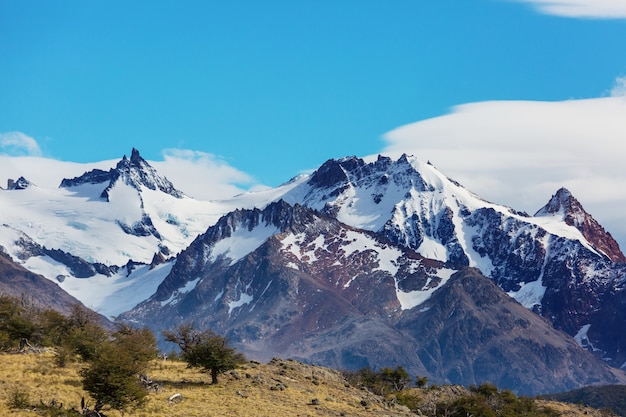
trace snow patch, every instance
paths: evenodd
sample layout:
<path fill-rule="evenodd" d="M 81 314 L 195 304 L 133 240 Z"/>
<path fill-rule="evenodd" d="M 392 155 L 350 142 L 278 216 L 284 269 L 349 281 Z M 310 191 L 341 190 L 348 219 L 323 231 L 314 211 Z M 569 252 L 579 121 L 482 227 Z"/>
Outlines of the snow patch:
<path fill-rule="evenodd" d="M 400 291 L 396 281 L 396 296 L 401 305 L 401 310 L 409 310 L 423 303 L 430 298 L 435 291 L 446 283 L 455 271 L 450 269 L 441 269 L 437 271 L 437 276 L 442 279 L 438 286 L 424 290 L 417 290 L 409 292 Z M 423 312 L 427 310 L 419 310 Z"/>
<path fill-rule="evenodd" d="M 229 310 L 228 314 L 230 315 L 234 309 L 240 307 L 244 305 L 249 304 L 253 301 L 253 297 L 254 296 L 243 293 L 241 293 L 238 300 L 232 301 L 228 304 Z"/>
<path fill-rule="evenodd" d="M 508 292 L 508 295 L 512 297 L 526 308 L 531 309 L 537 305 L 541 305 L 541 302 L 546 291 L 547 287 L 543 285 L 541 277 L 533 282 L 524 283 L 518 291 L 514 291 Z"/>
<path fill-rule="evenodd" d="M 218 257 L 222 256 L 227 257 L 231 260 L 230 265 L 232 265 L 248 254 L 252 252 L 262 245 L 268 238 L 280 232 L 275 226 L 266 225 L 257 227 L 250 232 L 244 228 L 240 228 L 233 231 L 230 237 L 225 238 L 215 243 L 212 249 L 210 256 L 209 261 L 214 262 Z"/>
<path fill-rule="evenodd" d="M 196 278 L 196 279 L 186 282 L 184 286 L 182 288 L 178 289 L 178 292 L 184 294 L 189 292 L 193 290 L 196 286 L 200 280 L 202 278 Z"/>
<path fill-rule="evenodd" d="M 99 275 L 84 279 L 76 278 L 68 275 L 59 285 L 66 291 L 87 306 L 107 317 L 111 318 L 129 310 L 155 293 L 158 287 L 169 273 L 174 262 L 167 262 L 150 269 L 149 265 L 138 266 L 128 277 L 124 268 L 118 273 L 110 277 Z"/>
<path fill-rule="evenodd" d="M 376 252 L 378 256 L 379 265 L 377 270 L 385 271 L 392 275 L 397 274 L 398 270 L 397 259 L 402 256 L 402 251 L 394 247 L 390 247 L 379 242 L 362 233 L 358 233 L 353 231 L 347 231 L 346 240 L 350 243 L 340 246 L 345 253 L 344 256 L 348 257 L 358 251 L 362 252 L 370 250 Z"/>
<path fill-rule="evenodd" d="M 349 288 L 352 283 L 357 277 L 359 275 L 355 275 L 346 282 L 343 286 L 344 290 L 345 289 Z"/>
<path fill-rule="evenodd" d="M 418 251 L 421 255 L 427 258 L 439 260 L 444 262 L 447 261 L 448 256 L 448 252 L 447 248 L 438 241 L 429 236 L 424 236 L 422 244 L 419 246 Z"/>
<path fill-rule="evenodd" d="M 581 328 L 574 337 L 574 338 L 579 345 L 584 348 L 587 349 L 591 348 L 592 351 L 602 351 L 599 349 L 595 348 L 591 342 L 588 337 L 588 332 L 592 324 L 588 324 L 581 327 Z"/>

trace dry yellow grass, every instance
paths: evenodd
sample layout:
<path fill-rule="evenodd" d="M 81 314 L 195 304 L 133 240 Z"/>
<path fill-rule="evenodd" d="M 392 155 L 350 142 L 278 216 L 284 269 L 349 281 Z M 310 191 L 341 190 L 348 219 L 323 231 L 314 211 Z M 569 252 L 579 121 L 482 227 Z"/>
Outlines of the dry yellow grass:
<path fill-rule="evenodd" d="M 219 416 L 264 417 L 284 416 L 288 417 L 323 416 L 383 416 L 396 417 L 416 415 L 403 407 L 388 406 L 380 397 L 354 387 L 346 386 L 344 379 L 339 372 L 320 367 L 305 365 L 294 361 L 274 360 L 267 364 L 249 363 L 231 373 L 222 376 L 218 385 L 209 385 L 210 376 L 188 368 L 184 362 L 154 360 L 148 374 L 151 379 L 161 385 L 161 391 L 150 393 L 144 406 L 125 414 L 137 417 L 215 417 Z M 0 416 L 36 416 L 32 409 L 18 410 L 9 408 L 7 403 L 16 391 L 27 393 L 32 405 L 54 400 L 57 404 L 63 403 L 65 409 L 79 408 L 82 397 L 89 398 L 82 388 L 78 372 L 84 364 L 71 362 L 65 369 L 55 366 L 53 353 L 38 354 L 0 354 Z M 430 415 L 436 402 L 450 399 L 468 392 L 461 387 L 443 386 L 436 390 L 412 390 L 422 401 L 424 415 Z M 547 406 L 568 417 L 608 417 L 600 411 L 579 405 L 543 401 L 539 401 L 540 405 Z M 182 402 L 172 402 L 168 400 L 173 394 L 182 394 Z M 106 412 L 109 417 L 122 417 L 121 413 L 111 410 Z"/>
<path fill-rule="evenodd" d="M 558 412 L 561 416 L 568 417 L 616 417 L 616 415 L 605 410 L 599 410 L 580 404 L 574 404 L 542 400 L 536 400 L 538 405 L 548 407 Z"/>
<path fill-rule="evenodd" d="M 78 375 L 79 364 L 70 364 L 65 368 L 57 368 L 54 363 L 54 355 L 50 353 L 42 354 L 0 354 L 0 415 L 33 416 L 32 412 L 17 410 L 9 410 L 7 403 L 15 391 L 27 393 L 31 403 L 37 403 L 41 400 L 48 402 L 54 400 L 61 402 L 69 408 L 73 406 L 79 408 L 81 398 L 84 394 Z"/>
<path fill-rule="evenodd" d="M 337 372 L 324 368 L 306 365 L 292 361 L 275 360 L 267 364 L 250 363 L 230 374 L 222 375 L 219 385 L 212 385 L 206 382 L 210 380 L 208 375 L 186 368 L 186 363 L 171 361 L 154 361 L 148 374 L 151 379 L 162 386 L 161 391 L 150 394 L 144 407 L 126 414 L 138 417 L 170 416 L 174 417 L 263 416 L 387 416 L 394 417 L 414 415 L 402 407 L 389 407 L 377 396 L 354 387 L 346 387 L 342 376 Z M 81 397 L 89 398 L 82 389 L 78 372 L 83 365 L 77 363 L 69 364 L 67 368 L 57 368 L 54 364 L 54 355 L 49 353 L 24 355 L 14 354 L 0 354 L 0 416 L 33 416 L 33 410 L 12 410 L 6 404 L 17 389 L 29 394 L 30 403 L 37 404 L 42 400 L 48 403 L 52 400 L 64 404 L 65 408 L 79 408 Z M 174 403 L 167 401 L 171 396 L 178 393 L 183 396 L 182 402 Z M 122 416 L 117 411 L 107 411 L 107 416 Z"/>

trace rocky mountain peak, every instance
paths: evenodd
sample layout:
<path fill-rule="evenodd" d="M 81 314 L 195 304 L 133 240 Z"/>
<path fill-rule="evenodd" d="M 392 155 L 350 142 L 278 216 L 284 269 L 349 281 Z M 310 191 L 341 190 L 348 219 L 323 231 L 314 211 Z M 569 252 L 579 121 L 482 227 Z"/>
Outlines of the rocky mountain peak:
<path fill-rule="evenodd" d="M 583 209 L 581 204 L 578 201 L 567 188 L 562 187 L 552 196 L 548 203 L 535 214 L 535 216 L 544 216 L 562 213 L 566 216 L 571 216 L 579 214 L 586 214 Z"/>
<path fill-rule="evenodd" d="M 81 176 L 69 179 L 63 179 L 60 185 L 61 188 L 72 187 L 87 184 L 95 184 L 108 183 L 107 187 L 101 192 L 101 198 L 108 200 L 111 188 L 120 180 L 138 190 L 143 186 L 152 190 L 159 190 L 178 198 L 182 197 L 183 193 L 175 188 L 171 182 L 165 177 L 157 172 L 147 161 L 143 159 L 137 149 L 132 148 L 130 160 L 125 154 L 115 167 L 107 171 L 96 169 L 86 172 Z"/>
<path fill-rule="evenodd" d="M 359 161 L 364 162 L 361 160 L 354 157 L 352 158 L 339 160 L 331 159 L 327 161 L 314 172 L 309 181 L 309 184 L 322 188 L 328 188 L 348 180 L 348 177 L 345 170 L 344 165 L 358 165 Z"/>
<path fill-rule="evenodd" d="M 33 184 L 25 178 L 22 176 L 15 180 L 8 180 L 8 185 L 7 189 L 12 190 L 22 190 L 27 188 Z"/>
<path fill-rule="evenodd" d="M 339 205 L 346 203 L 351 199 L 351 190 L 355 189 L 365 190 L 372 195 L 373 200 L 377 205 L 389 187 L 406 189 L 408 191 L 413 188 L 420 191 L 433 188 L 424 181 L 421 173 L 413 166 L 406 154 L 395 161 L 388 157 L 380 155 L 373 161 L 368 161 L 355 157 L 348 157 L 336 160 L 331 158 L 312 174 L 307 184 L 311 189 L 303 201 L 306 205 L 320 209 L 326 205 L 323 209 L 327 212 L 333 214 L 333 209 L 339 209 Z"/>
<path fill-rule="evenodd" d="M 220 218 L 216 224 L 208 229 L 203 236 L 211 242 L 230 237 L 238 230 L 246 230 L 249 232 L 258 227 L 273 227 L 278 231 L 283 232 L 288 231 L 296 233 L 303 231 L 317 218 L 317 213 L 310 209 L 298 204 L 291 206 L 282 199 L 270 204 L 262 210 L 257 208 L 251 209 L 238 209 Z"/>
<path fill-rule="evenodd" d="M 336 187 L 351 182 L 355 183 L 367 177 L 370 177 L 375 175 L 384 176 L 391 165 L 395 164 L 399 166 L 403 165 L 410 164 L 406 155 L 401 155 L 403 156 L 394 163 L 391 158 L 385 156 L 379 155 L 376 161 L 369 163 L 360 158 L 354 156 L 342 158 L 337 160 L 333 159 L 327 161 L 317 170 L 312 175 L 308 183 L 312 186 L 320 188 L 327 188 Z"/>
<path fill-rule="evenodd" d="M 137 149 L 133 147 L 131 151 L 131 162 L 136 162 L 143 161 L 143 159 L 140 155 L 138 150 Z"/>
<path fill-rule="evenodd" d="M 581 203 L 574 197 L 570 191 L 562 187 L 552 196 L 548 203 L 535 214 L 536 217 L 542 216 L 561 215 L 565 223 L 578 229 L 583 235 L 588 242 L 614 262 L 626 262 L 626 258 L 620 249 L 619 245 L 607 231 L 588 213 L 584 209 Z"/>
<path fill-rule="evenodd" d="M 142 186 L 152 190 L 159 190 L 178 198 L 182 198 L 183 193 L 175 188 L 171 182 L 165 177 L 160 174 L 146 161 L 141 157 L 138 150 L 133 147 L 130 160 L 124 155 L 115 168 L 111 170 L 111 177 L 110 182 L 106 189 L 102 192 L 101 197 L 108 199 L 109 190 L 120 180 L 138 190 Z"/>

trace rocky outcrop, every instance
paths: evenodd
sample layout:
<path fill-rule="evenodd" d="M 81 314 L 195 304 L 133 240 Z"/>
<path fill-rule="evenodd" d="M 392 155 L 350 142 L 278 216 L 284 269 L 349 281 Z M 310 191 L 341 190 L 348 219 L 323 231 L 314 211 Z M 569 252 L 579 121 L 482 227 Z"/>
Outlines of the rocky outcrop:
<path fill-rule="evenodd" d="M 10 179 L 8 180 L 7 189 L 10 190 L 22 190 L 26 189 L 32 185 L 34 185 L 24 177 L 22 176 L 15 180 Z"/>
<path fill-rule="evenodd" d="M 97 184 L 110 183 L 112 176 L 112 170 L 106 171 L 98 169 L 96 169 L 86 172 L 81 176 L 69 179 L 63 179 L 59 187 L 64 188 L 76 187 L 81 185 L 90 184 Z"/>
<path fill-rule="evenodd" d="M 449 281 L 417 310 L 409 311 L 402 319 L 401 328 L 418 339 L 418 354 L 426 367 L 438 369 L 449 381 L 466 386 L 481 381 L 488 381 L 500 387 L 515 387 L 520 392 L 528 393 L 565 391 L 573 386 L 597 384 L 601 381 L 621 381 L 608 366 L 603 366 L 596 361 L 589 362 L 591 354 L 582 350 L 575 340 L 554 329 L 550 324 L 512 300 L 476 269 L 466 268 L 453 275 Z"/>

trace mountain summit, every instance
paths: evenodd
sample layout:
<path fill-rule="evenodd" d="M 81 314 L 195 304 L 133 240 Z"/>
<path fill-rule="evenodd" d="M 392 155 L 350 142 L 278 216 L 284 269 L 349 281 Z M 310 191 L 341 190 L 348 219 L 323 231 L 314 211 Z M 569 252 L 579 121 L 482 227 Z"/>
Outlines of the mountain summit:
<path fill-rule="evenodd" d="M 552 197 L 548 203 L 535 214 L 536 217 L 547 216 L 560 216 L 565 223 L 578 229 L 589 242 L 598 250 L 604 254 L 610 259 L 615 262 L 626 262 L 626 257 L 620 249 L 618 244 L 608 232 L 589 214 L 584 209 L 579 201 L 565 188 L 560 188 Z"/>
<path fill-rule="evenodd" d="M 171 182 L 165 177 L 161 175 L 139 155 L 139 151 L 133 148 L 131 154 L 131 158 L 127 159 L 125 154 L 123 158 L 112 171 L 111 181 L 108 187 L 103 191 L 102 196 L 108 198 L 109 191 L 115 186 L 116 182 L 121 181 L 130 186 L 138 190 L 143 186 L 151 190 L 158 190 L 178 198 L 182 198 L 183 193 L 175 188 Z"/>
<path fill-rule="evenodd" d="M 158 190 L 178 198 L 183 198 L 183 193 L 175 188 L 171 182 L 165 177 L 160 174 L 146 161 L 141 157 L 138 150 L 133 147 L 130 159 L 125 156 L 117 163 L 116 167 L 106 171 L 97 169 L 84 173 L 82 176 L 70 179 L 63 179 L 60 186 L 64 188 L 87 184 L 98 184 L 108 182 L 107 187 L 101 192 L 101 197 L 109 201 L 109 192 L 119 181 L 140 191 L 142 186 L 151 190 Z"/>

